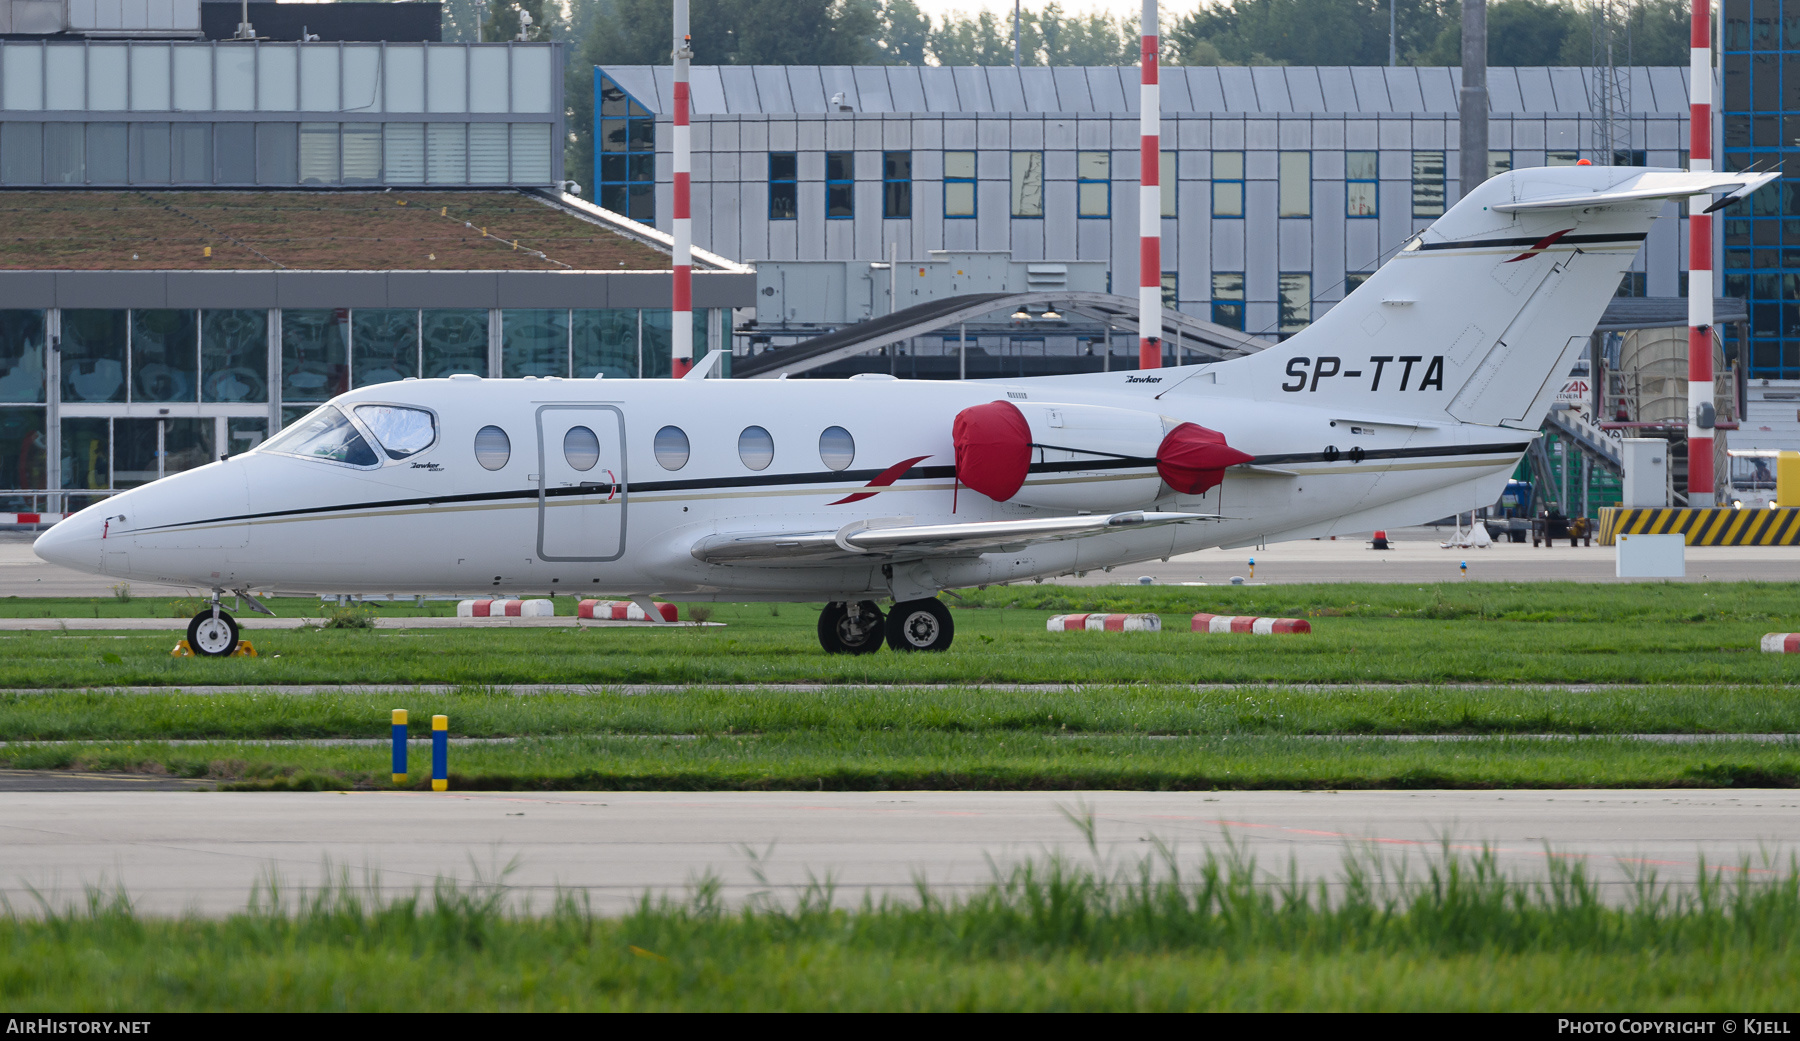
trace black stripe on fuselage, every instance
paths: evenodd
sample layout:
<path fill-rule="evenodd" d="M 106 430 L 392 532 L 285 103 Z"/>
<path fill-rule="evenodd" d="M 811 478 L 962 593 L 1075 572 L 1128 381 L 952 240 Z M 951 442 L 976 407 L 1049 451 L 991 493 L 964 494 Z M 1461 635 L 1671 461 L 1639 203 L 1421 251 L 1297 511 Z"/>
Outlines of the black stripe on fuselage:
<path fill-rule="evenodd" d="M 1421 243 L 1418 249 L 1426 251 L 1493 248 L 1536 247 L 1545 237 L 1530 237 L 1453 241 L 1437 243 Z M 1581 235 L 1565 235 L 1543 249 L 1550 250 L 1572 245 L 1593 245 L 1607 243 L 1642 243 L 1647 237 L 1647 233 L 1597 233 Z"/>
<path fill-rule="evenodd" d="M 372 501 L 234 515 L 137 529 L 128 534 L 246 521 L 270 520 L 296 516 L 426 506 L 455 505 L 539 498 L 539 488 Z M 625 486 L 625 493 L 647 494 L 755 487 L 783 487 L 873 480 L 884 471 L 872 470 L 729 477 L 634 483 Z M 1529 442 L 1514 443 L 1365 450 L 1360 462 L 1523 453 Z M 1029 472 L 1038 474 L 1151 468 L 1157 464 L 1154 458 L 1124 458 L 1032 465 Z M 1341 450 L 1331 458 L 1324 452 L 1279 454 L 1256 457 L 1253 465 L 1268 466 L 1302 463 L 1347 463 L 1348 453 Z M 955 466 L 914 466 L 895 481 L 955 478 Z M 544 497 L 568 497 L 599 494 L 606 486 L 543 489 Z M 886 489 L 866 487 L 848 490 L 847 494 Z"/>

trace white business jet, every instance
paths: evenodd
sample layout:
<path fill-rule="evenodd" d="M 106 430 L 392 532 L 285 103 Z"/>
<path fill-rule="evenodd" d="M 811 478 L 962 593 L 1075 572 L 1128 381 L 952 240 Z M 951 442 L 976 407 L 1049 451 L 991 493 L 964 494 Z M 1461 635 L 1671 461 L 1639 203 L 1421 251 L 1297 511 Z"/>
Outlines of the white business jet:
<path fill-rule="evenodd" d="M 1193 367 L 970 382 L 906 381 L 871 375 L 840 381 L 482 379 L 472 375 L 379 384 L 341 395 L 254 450 L 117 495 L 68 518 L 38 538 L 35 551 L 47 561 L 106 576 L 211 588 L 214 598 L 188 629 L 199 654 L 229 655 L 239 632 L 219 598 L 259 590 L 330 593 L 477 592 L 826 602 L 817 631 L 827 652 L 945 650 L 954 634 L 940 591 L 1086 572 L 1199 550 L 1421 522 L 1496 499 L 1666 200 L 1720 193 L 1739 199 L 1777 176 L 1573 166 L 1507 172 L 1479 186 L 1307 330 L 1249 357 Z"/>

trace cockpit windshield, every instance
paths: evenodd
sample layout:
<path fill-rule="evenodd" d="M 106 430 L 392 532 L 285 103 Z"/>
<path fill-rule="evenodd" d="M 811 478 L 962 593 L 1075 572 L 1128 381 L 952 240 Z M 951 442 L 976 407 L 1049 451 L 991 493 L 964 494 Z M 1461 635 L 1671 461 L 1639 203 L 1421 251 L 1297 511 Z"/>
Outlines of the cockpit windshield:
<path fill-rule="evenodd" d="M 365 467 L 379 465 L 379 458 L 356 428 L 340 410 L 327 404 L 309 414 L 260 447 L 260 451 L 271 452 Z"/>
<path fill-rule="evenodd" d="M 434 417 L 427 410 L 391 405 L 369 404 L 355 406 L 355 414 L 368 429 L 390 458 L 397 460 L 407 458 L 430 447 L 435 439 Z"/>

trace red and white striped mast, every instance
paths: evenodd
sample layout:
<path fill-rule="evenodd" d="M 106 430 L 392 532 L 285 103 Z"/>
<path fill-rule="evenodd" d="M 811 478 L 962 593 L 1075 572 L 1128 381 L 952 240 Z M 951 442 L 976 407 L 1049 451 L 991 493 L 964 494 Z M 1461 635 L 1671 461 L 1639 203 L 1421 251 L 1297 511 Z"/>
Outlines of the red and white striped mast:
<path fill-rule="evenodd" d="M 1160 144 L 1160 98 L 1158 74 L 1158 9 L 1156 0 L 1143 0 L 1141 29 L 1140 96 L 1141 147 L 1139 212 L 1141 237 L 1140 258 L 1139 368 L 1160 368 L 1162 359 L 1160 336 L 1162 329 Z"/>
<path fill-rule="evenodd" d="M 1710 202 L 1710 196 L 1697 196 L 1690 200 L 1689 235 L 1690 256 L 1688 294 L 1688 458 L 1687 462 L 1688 502 L 1691 507 L 1714 505 L 1714 441 L 1710 415 L 1713 405 L 1712 335 L 1714 296 L 1712 216 L 1701 212 Z M 1690 81 L 1690 171 L 1712 171 L 1712 104 L 1713 84 L 1710 0 L 1693 0 L 1691 20 Z M 1709 425 L 1699 425 L 1704 413 Z"/>
<path fill-rule="evenodd" d="M 690 197 L 691 149 L 689 119 L 689 66 L 692 55 L 689 28 L 689 0 L 674 0 L 673 33 L 673 93 L 674 109 L 672 118 L 673 200 L 673 270 L 671 330 L 671 377 L 679 379 L 690 371 L 694 363 L 692 304 L 692 243 Z"/>

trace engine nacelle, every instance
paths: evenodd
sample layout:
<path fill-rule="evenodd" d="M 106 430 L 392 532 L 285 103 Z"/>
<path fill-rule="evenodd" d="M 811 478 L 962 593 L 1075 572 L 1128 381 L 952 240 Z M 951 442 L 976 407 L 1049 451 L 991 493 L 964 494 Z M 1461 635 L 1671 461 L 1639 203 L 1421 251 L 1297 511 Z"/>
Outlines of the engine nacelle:
<path fill-rule="evenodd" d="M 996 500 L 1060 510 L 1123 510 L 1149 505 L 1170 489 L 1183 494 L 1200 494 L 1222 482 L 1225 468 L 1254 458 L 1227 445 L 1221 433 L 1140 410 L 1081 404 L 996 401 L 963 410 L 956 418 L 953 433 L 958 478 L 963 484 Z"/>

